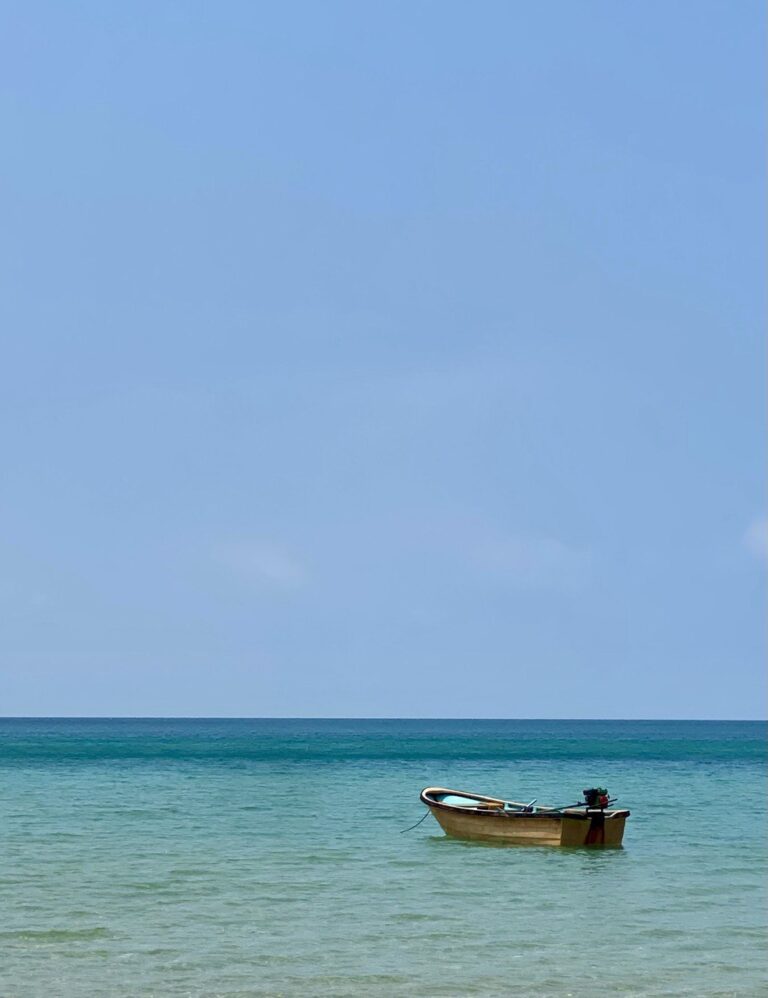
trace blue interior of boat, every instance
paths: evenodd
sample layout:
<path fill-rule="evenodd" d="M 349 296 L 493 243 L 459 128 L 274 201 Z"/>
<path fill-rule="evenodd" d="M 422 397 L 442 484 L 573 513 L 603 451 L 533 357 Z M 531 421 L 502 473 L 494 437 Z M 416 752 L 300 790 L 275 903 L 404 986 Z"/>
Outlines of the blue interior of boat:
<path fill-rule="evenodd" d="M 474 807 L 481 806 L 482 802 L 471 798 L 458 796 L 451 794 L 443 794 L 441 795 L 437 795 L 437 799 L 448 805 Z"/>

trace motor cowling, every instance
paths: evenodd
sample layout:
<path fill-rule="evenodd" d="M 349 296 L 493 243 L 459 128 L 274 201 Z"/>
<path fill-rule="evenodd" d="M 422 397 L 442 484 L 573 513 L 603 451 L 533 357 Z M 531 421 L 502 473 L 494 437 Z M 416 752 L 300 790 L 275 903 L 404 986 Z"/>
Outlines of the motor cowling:
<path fill-rule="evenodd" d="M 585 803 L 588 808 L 598 808 L 603 809 L 609 804 L 609 794 L 607 788 L 597 787 L 583 790 L 583 794 L 585 799 Z"/>

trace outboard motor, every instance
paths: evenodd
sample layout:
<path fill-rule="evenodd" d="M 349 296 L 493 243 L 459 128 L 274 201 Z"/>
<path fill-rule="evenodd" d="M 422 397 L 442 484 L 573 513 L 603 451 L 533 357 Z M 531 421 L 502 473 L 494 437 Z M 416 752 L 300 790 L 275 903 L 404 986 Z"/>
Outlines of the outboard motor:
<path fill-rule="evenodd" d="M 609 796 L 607 788 L 597 787 L 583 790 L 583 794 L 585 799 L 585 803 L 588 808 L 596 808 L 603 809 L 609 804 Z"/>

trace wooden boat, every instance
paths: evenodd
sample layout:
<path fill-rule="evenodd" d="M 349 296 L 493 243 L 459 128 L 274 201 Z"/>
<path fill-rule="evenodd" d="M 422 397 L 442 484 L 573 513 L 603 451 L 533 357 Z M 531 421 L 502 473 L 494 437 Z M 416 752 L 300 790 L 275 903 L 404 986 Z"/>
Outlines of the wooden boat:
<path fill-rule="evenodd" d="M 457 838 L 509 844 L 621 847 L 626 819 L 631 813 L 627 810 L 608 810 L 604 804 L 610 803 L 606 791 L 599 799 L 603 806 L 590 806 L 589 802 L 595 800 L 593 791 L 584 791 L 585 796 L 593 794 L 585 803 L 563 808 L 536 806 L 536 800 L 528 804 L 438 787 L 428 787 L 421 792 L 420 799 L 429 809 L 447 835 Z"/>

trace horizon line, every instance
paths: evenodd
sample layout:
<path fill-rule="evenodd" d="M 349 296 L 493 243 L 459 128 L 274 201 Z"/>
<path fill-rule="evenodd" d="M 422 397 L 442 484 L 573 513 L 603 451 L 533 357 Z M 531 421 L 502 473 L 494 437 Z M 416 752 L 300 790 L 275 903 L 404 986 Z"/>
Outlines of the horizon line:
<path fill-rule="evenodd" d="M 217 715 L 145 714 L 53 714 L 49 715 L 25 714 L 0 715 L 0 721 L 15 720 L 208 720 L 319 721 L 582 721 L 597 722 L 616 721 L 684 723 L 710 722 L 715 723 L 762 723 L 768 721 L 766 717 L 575 717 L 549 717 L 541 716 L 517 717 L 485 716 L 481 717 L 455 716 L 379 715 L 245 715 L 225 714 Z"/>

